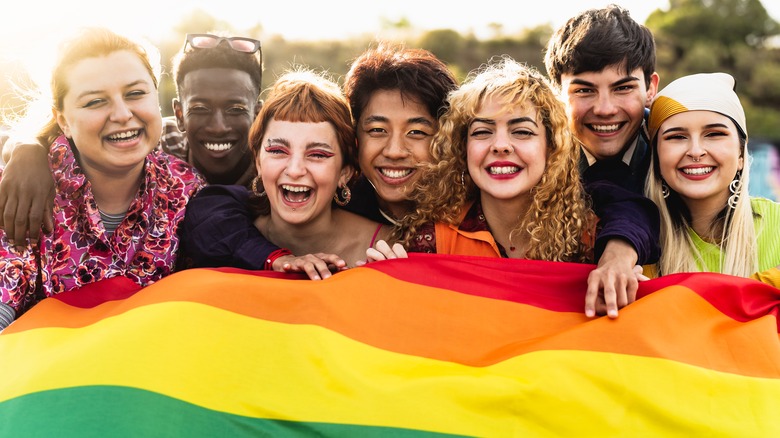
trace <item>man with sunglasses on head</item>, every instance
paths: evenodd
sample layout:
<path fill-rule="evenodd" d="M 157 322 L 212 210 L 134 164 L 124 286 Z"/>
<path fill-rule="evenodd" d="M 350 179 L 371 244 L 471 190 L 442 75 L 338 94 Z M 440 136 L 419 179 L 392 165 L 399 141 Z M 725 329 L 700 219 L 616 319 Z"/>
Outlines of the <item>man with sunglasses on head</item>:
<path fill-rule="evenodd" d="M 253 225 L 246 207 L 250 192 L 246 188 L 257 174 L 252 152 L 248 144 L 251 125 L 261 106 L 259 99 L 262 75 L 262 58 L 259 40 L 240 37 L 227 37 L 210 34 L 187 34 L 183 49 L 173 58 L 173 72 L 178 96 L 173 101 L 174 117 L 164 119 L 164 130 L 160 145 L 164 150 L 185 160 L 197 168 L 210 182 L 202 196 L 208 199 L 211 210 L 207 217 L 200 219 L 189 216 L 189 221 L 207 222 L 209 233 L 201 233 L 208 239 L 194 238 L 183 238 L 176 269 L 229 266 L 251 269 L 281 269 L 284 263 L 294 258 L 289 252 L 270 243 Z M 186 227 L 179 230 L 182 237 L 187 233 Z"/>
<path fill-rule="evenodd" d="M 249 129 L 260 108 L 259 99 L 262 76 L 262 57 L 259 40 L 240 37 L 229 38 L 210 34 L 188 34 L 183 49 L 173 58 L 173 73 L 178 95 L 172 102 L 175 117 L 166 118 L 161 146 L 165 151 L 186 160 L 201 172 L 210 184 L 237 184 L 245 186 L 257 175 L 248 142 Z"/>

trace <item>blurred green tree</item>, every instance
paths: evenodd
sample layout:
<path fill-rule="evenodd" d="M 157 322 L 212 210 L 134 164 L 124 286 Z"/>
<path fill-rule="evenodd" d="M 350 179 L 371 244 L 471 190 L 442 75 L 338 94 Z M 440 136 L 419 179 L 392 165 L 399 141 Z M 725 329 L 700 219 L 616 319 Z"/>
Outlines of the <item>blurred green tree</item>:
<path fill-rule="evenodd" d="M 657 46 L 657 64 L 662 86 L 677 77 L 695 72 L 724 71 L 737 77 L 738 90 L 745 106 L 752 136 L 775 139 L 780 142 L 780 70 L 780 24 L 769 16 L 760 0 L 670 0 L 668 6 L 651 12 L 645 23 L 655 34 Z M 372 35 L 363 35 L 341 40 L 313 41 L 289 41 L 280 36 L 266 34 L 261 22 L 247 29 L 236 29 L 227 22 L 220 20 L 197 8 L 173 25 L 169 34 L 154 42 L 160 50 L 165 73 L 160 86 L 160 101 L 164 115 L 172 115 L 170 100 L 176 95 L 171 76 L 171 58 L 182 48 L 185 34 L 218 31 L 262 39 L 264 64 L 263 87 L 268 87 L 284 71 L 299 65 L 330 72 L 336 81 L 342 81 L 352 61 L 369 46 L 378 43 Z M 447 63 L 459 80 L 494 56 L 507 55 L 544 71 L 543 57 L 546 44 L 553 31 L 551 24 L 544 24 L 511 34 L 498 24 L 491 25 L 492 33 L 482 40 L 472 33 L 463 34 L 451 29 L 419 30 L 406 16 L 398 19 L 381 19 L 378 25 L 390 42 L 428 49 Z M 22 107 L 9 80 L 24 74 L 0 60 L 5 73 L 0 78 L 0 105 L 5 115 Z"/>
<path fill-rule="evenodd" d="M 670 0 L 668 9 L 658 9 L 649 15 L 645 23 L 653 32 L 656 40 L 658 70 L 661 77 L 661 86 L 680 76 L 700 72 L 724 71 L 730 73 L 736 78 L 740 95 L 746 110 L 751 132 L 762 137 L 780 139 L 780 124 L 776 118 L 780 108 L 780 83 L 777 79 L 780 68 L 780 49 L 775 45 L 780 31 L 780 24 L 769 16 L 760 0 Z"/>

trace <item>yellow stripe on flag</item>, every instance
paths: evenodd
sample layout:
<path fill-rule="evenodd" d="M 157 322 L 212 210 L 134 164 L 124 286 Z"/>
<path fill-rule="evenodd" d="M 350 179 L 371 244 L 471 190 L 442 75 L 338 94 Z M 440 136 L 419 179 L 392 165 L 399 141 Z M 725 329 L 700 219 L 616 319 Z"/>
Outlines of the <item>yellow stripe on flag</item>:
<path fill-rule="evenodd" d="M 645 436 L 703 434 L 714 417 L 719 427 L 710 433 L 737 436 L 780 436 L 780 421 L 770 422 L 780 410 L 780 380 L 733 375 L 663 359 L 611 353 L 567 350 L 540 351 L 524 354 L 487 367 L 475 367 L 386 351 L 350 339 L 320 326 L 263 321 L 197 303 L 170 302 L 135 309 L 79 329 L 36 329 L 0 337 L 0 351 L 14 355 L 14 368 L 4 369 L 0 401 L 47 389 L 97 385 L 129 386 L 156 392 L 214 410 L 258 418 L 395 427 L 480 436 L 533 435 L 593 436 L 623 434 L 640 429 Z"/>

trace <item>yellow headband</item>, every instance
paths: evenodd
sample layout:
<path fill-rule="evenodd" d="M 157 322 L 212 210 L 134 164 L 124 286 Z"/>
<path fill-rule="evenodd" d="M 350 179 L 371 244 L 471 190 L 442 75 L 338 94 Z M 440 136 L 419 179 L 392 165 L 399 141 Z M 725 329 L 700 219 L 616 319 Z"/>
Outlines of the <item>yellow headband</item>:
<path fill-rule="evenodd" d="M 731 75 L 724 73 L 702 73 L 682 77 L 670 83 L 658 93 L 652 104 L 648 124 L 648 133 L 651 139 L 655 137 L 662 123 L 670 117 L 676 114 L 689 111 L 704 110 L 720 113 L 733 119 L 738 127 L 747 136 L 746 118 L 743 108 L 735 91 L 735 80 Z"/>

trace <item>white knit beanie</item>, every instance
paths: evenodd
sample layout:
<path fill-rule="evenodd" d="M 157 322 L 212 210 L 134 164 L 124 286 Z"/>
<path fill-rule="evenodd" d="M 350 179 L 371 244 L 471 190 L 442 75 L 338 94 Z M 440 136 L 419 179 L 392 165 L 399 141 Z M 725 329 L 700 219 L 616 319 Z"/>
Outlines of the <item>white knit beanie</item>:
<path fill-rule="evenodd" d="M 735 91 L 735 79 L 729 74 L 718 72 L 716 73 L 701 73 L 682 77 L 673 81 L 659 92 L 652 103 L 648 123 L 648 133 L 651 139 L 655 137 L 660 126 L 667 118 L 679 113 L 697 110 L 704 110 L 716 112 L 729 117 L 733 120 L 747 138 L 746 118 L 743 108 Z"/>

